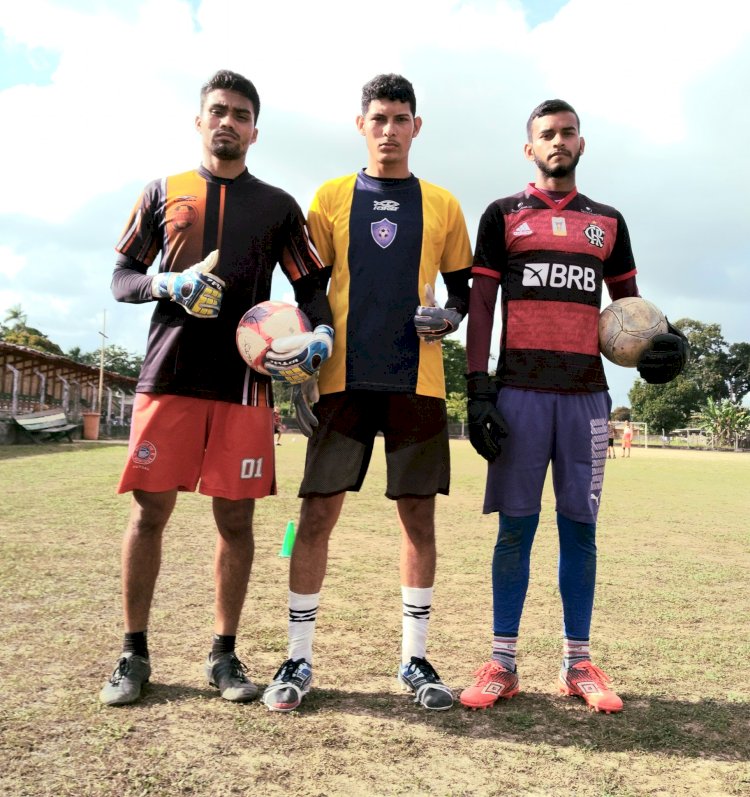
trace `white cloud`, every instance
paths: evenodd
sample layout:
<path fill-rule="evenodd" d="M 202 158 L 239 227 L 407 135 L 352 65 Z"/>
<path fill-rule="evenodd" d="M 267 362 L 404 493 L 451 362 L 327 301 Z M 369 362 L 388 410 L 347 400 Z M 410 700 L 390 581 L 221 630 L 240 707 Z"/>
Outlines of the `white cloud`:
<path fill-rule="evenodd" d="M 305 208 L 321 181 L 365 165 L 364 144 L 353 128 L 362 84 L 379 71 L 402 71 L 414 82 L 424 126 L 412 152 L 412 167 L 419 176 L 450 188 L 461 200 L 472 238 L 482 211 L 493 198 L 518 191 L 534 176 L 521 155 L 527 113 L 541 100 L 560 95 L 577 106 L 588 145 L 578 178 L 580 191 L 623 211 L 632 234 L 642 292 L 674 318 L 685 316 L 721 323 L 727 340 L 749 340 L 745 190 L 750 174 L 741 134 L 750 125 L 750 112 L 744 99 L 750 76 L 750 13 L 742 0 L 716 0 L 704 14 L 672 0 L 571 0 L 549 20 L 530 29 L 518 0 L 410 0 L 397 6 L 375 7 L 343 0 L 243 3 L 236 0 L 202 0 L 195 15 L 188 1 L 136 0 L 129 4 L 65 0 L 29 0 L 3 8 L 0 30 L 12 53 L 27 53 L 27 76 L 0 92 L 0 146 L 6 157 L 0 207 L 0 311 L 20 302 L 30 321 L 65 348 L 97 349 L 104 309 L 111 343 L 142 352 L 151 308 L 116 304 L 109 293 L 114 244 L 140 188 L 152 178 L 197 166 L 201 150 L 193 126 L 200 84 L 217 68 L 232 68 L 253 78 L 261 94 L 260 136 L 248 159 L 251 171 L 288 189 Z M 635 373 L 617 369 L 615 403 L 624 403 Z M 38 86 L 39 62 L 57 64 Z M 291 295 L 282 278 L 276 278 L 274 296 Z"/>
<path fill-rule="evenodd" d="M 26 262 L 24 257 L 9 247 L 0 245 L 0 275 L 8 278 L 12 278 L 19 274 L 23 269 Z"/>

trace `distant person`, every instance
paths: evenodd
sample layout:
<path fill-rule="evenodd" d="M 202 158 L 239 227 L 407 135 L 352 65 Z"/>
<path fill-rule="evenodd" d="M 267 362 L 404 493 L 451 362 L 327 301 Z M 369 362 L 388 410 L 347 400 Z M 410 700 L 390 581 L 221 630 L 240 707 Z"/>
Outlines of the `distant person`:
<path fill-rule="evenodd" d="M 591 707 L 611 713 L 622 709 L 622 701 L 610 686 L 610 678 L 592 662 L 589 645 L 596 570 L 596 523 L 600 502 L 611 405 L 598 345 L 598 320 L 604 283 L 612 299 L 638 295 L 635 265 L 625 220 L 617 210 L 577 193 L 575 171 L 585 147 L 576 110 L 562 100 L 548 100 L 534 109 L 528 119 L 525 157 L 536 166 L 536 181 L 520 193 L 491 202 L 480 220 L 474 263 L 467 339 L 469 432 L 472 445 L 489 461 L 484 513 L 499 512 L 499 531 L 492 564 L 494 635 L 490 660 L 477 671 L 475 683 L 459 695 L 463 705 L 482 709 L 519 692 L 516 656 L 520 622 L 529 581 L 530 553 L 538 524 L 545 475 L 551 462 L 560 548 L 559 585 L 563 608 L 563 642 L 559 686 L 563 693 L 580 696 Z M 688 357 L 685 337 L 671 326 L 669 333 L 658 337 L 637 367 L 647 382 L 666 382 L 680 373 Z M 502 292 L 502 325 L 497 383 L 487 373 L 495 307 L 499 288 Z"/>
<path fill-rule="evenodd" d="M 270 298 L 272 275 L 277 262 L 293 285 L 297 301 L 315 324 L 332 321 L 325 294 L 327 273 L 308 241 L 303 214 L 292 196 L 250 175 L 245 164 L 248 149 L 256 140 L 260 100 L 253 84 L 238 73 L 219 71 L 201 88 L 196 128 L 202 143 L 202 160 L 198 169 L 150 182 L 137 203 L 118 245 L 112 288 L 118 302 L 155 302 L 145 358 L 136 390 L 128 458 L 117 492 L 133 491 L 131 512 L 122 547 L 123 648 L 113 672 L 100 692 L 100 702 L 111 706 L 137 701 L 152 672 L 146 630 L 161 559 L 163 531 L 173 511 L 179 491 L 198 491 L 211 497 L 217 532 L 214 574 L 216 587 L 214 635 L 205 665 L 206 678 L 226 700 L 241 702 L 254 698 L 258 691 L 235 652 L 235 641 L 255 550 L 252 526 L 255 499 L 275 493 L 272 398 L 270 379 L 248 368 L 238 353 L 234 338 L 240 317 L 253 305 Z M 160 254 L 158 274 L 146 274 Z"/>
<path fill-rule="evenodd" d="M 274 433 L 276 437 L 276 446 L 281 446 L 281 439 L 284 428 L 279 410 L 276 408 L 274 408 Z"/>
<path fill-rule="evenodd" d="M 614 445 L 614 441 L 616 433 L 615 426 L 612 420 L 610 419 L 607 425 L 608 442 L 607 453 L 607 459 L 615 459 L 616 455 Z"/>
<path fill-rule="evenodd" d="M 630 457 L 632 441 L 633 431 L 629 421 L 625 421 L 625 424 L 623 430 L 621 445 L 622 449 L 622 457 Z"/>
<path fill-rule="evenodd" d="M 454 699 L 425 655 L 436 563 L 435 526 L 435 495 L 449 492 L 449 446 L 440 338 L 456 330 L 467 309 L 471 253 L 469 239 L 459 202 L 447 191 L 415 177 L 409 169 L 409 150 L 421 127 L 412 84 L 400 75 L 378 75 L 364 86 L 357 126 L 369 150 L 366 169 L 325 183 L 314 197 L 308 217 L 312 239 L 324 262 L 333 266 L 329 296 L 337 334 L 333 355 L 320 370 L 320 398 L 307 431 L 311 433 L 300 494 L 303 500 L 297 535 L 290 562 L 288 654 L 262 699 L 272 711 L 294 711 L 308 692 L 313 678 L 313 639 L 321 590 L 326 571 L 329 539 L 341 511 L 347 491 L 359 491 L 366 475 L 377 433 L 383 432 L 387 470 L 386 496 L 395 502 L 401 534 L 402 647 L 398 678 L 419 704 L 430 710 L 450 709 Z M 449 292 L 445 309 L 436 305 L 432 294 L 439 272 Z M 367 608 L 366 595 L 353 597 L 355 605 Z M 377 633 L 377 624 L 366 633 Z"/>

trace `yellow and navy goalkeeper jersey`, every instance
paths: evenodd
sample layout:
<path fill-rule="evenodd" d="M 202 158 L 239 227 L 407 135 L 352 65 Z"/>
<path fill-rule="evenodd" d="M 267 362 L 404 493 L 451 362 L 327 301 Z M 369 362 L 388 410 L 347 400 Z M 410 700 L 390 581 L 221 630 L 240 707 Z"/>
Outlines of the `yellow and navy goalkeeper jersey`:
<path fill-rule="evenodd" d="M 435 286 L 437 275 L 470 267 L 472 260 L 470 243 L 460 203 L 448 191 L 412 176 L 405 179 L 381 179 L 366 175 L 363 171 L 324 183 L 314 198 L 308 216 L 309 233 L 324 264 L 333 266 L 328 298 L 333 314 L 336 335 L 332 357 L 321 367 L 319 386 L 322 394 L 357 389 L 414 393 L 441 398 L 445 396 L 442 354 L 440 343 L 426 343 L 419 340 L 413 321 L 416 307 L 425 303 L 425 284 Z"/>

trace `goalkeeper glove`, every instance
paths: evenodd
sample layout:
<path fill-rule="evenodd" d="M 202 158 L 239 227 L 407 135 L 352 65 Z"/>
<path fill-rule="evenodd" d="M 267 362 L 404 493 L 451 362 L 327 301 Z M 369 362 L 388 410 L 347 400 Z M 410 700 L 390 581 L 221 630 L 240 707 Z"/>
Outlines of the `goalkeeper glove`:
<path fill-rule="evenodd" d="M 651 348 L 642 354 L 637 364 L 638 373 L 648 384 L 662 384 L 672 381 L 682 372 L 689 359 L 690 351 L 689 342 L 684 334 L 667 321 L 668 332 L 653 337 Z"/>
<path fill-rule="evenodd" d="M 182 305 L 188 314 L 201 318 L 216 318 L 219 313 L 225 284 L 223 280 L 209 273 L 218 265 L 219 251 L 214 249 L 203 261 L 180 272 L 163 272 L 154 276 L 152 282 L 152 295 L 156 298 L 170 299 L 176 303 Z"/>
<path fill-rule="evenodd" d="M 426 306 L 418 306 L 414 318 L 414 323 L 419 337 L 426 342 L 432 342 L 441 339 L 457 329 L 462 319 L 462 315 L 458 311 L 448 308 L 441 308 L 436 302 L 432 286 L 428 284 L 425 287 L 425 294 Z"/>
<path fill-rule="evenodd" d="M 508 433 L 506 422 L 496 407 L 497 395 L 497 388 L 495 383 L 490 380 L 488 373 L 484 372 L 472 372 L 466 375 L 467 382 L 469 435 L 471 444 L 480 455 L 490 462 L 494 461 L 501 451 L 503 439 L 507 437 Z"/>
<path fill-rule="evenodd" d="M 273 341 L 263 360 L 263 366 L 273 379 L 294 384 L 302 384 L 316 373 L 324 361 L 330 357 L 333 345 L 334 331 L 329 325 L 318 325 L 313 331 L 277 339 Z"/>
<path fill-rule="evenodd" d="M 312 410 L 312 406 L 319 400 L 319 391 L 316 376 L 312 376 L 305 381 L 294 385 L 292 389 L 291 399 L 294 406 L 297 420 L 300 430 L 305 437 L 311 437 L 314 428 L 320 425 Z"/>

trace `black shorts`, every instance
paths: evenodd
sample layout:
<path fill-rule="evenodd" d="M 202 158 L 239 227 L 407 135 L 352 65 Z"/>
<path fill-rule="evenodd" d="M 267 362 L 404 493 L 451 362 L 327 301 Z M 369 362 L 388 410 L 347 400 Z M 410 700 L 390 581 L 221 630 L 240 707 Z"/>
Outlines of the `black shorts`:
<path fill-rule="evenodd" d="M 396 499 L 409 496 L 430 497 L 438 493 L 448 495 L 450 479 L 450 459 L 445 401 L 441 399 L 404 393 L 365 391 L 346 391 L 322 396 L 314 411 L 320 422 L 308 444 L 304 474 L 298 497 L 325 496 L 360 489 L 366 475 L 377 433 L 382 431 L 385 442 L 387 473 L 386 497 Z"/>

